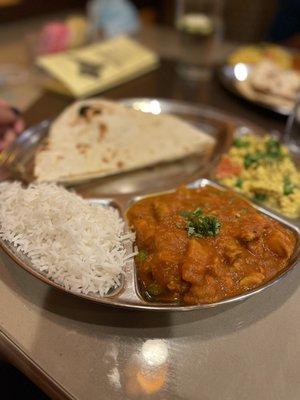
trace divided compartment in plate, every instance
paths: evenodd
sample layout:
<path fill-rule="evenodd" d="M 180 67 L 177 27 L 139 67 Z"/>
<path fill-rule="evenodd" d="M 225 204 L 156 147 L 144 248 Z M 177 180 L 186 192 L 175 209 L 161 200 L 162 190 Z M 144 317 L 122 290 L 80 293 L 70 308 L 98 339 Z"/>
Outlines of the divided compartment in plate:
<path fill-rule="evenodd" d="M 80 292 L 77 292 L 66 289 L 65 287 L 54 281 L 46 276 L 46 274 L 38 270 L 33 266 L 31 261 L 29 257 L 25 254 L 19 250 L 12 244 L 0 238 L 0 248 L 11 258 L 20 266 L 32 275 L 47 284 L 65 292 L 90 300 L 98 302 L 99 300 L 103 303 L 113 303 L 116 296 L 120 294 L 124 288 L 125 280 L 123 274 L 120 278 L 120 285 L 117 287 L 110 290 L 105 296 L 101 297 L 96 294 L 84 294 Z M 116 209 L 121 217 L 121 210 L 118 205 L 113 199 L 107 198 L 101 199 L 86 199 L 90 204 L 95 205 L 101 205 L 105 207 L 111 207 Z M 130 246 L 127 246 L 127 251 L 131 251 Z"/>
<path fill-rule="evenodd" d="M 149 304 L 151 309 L 175 311 L 180 311 L 207 308 L 223 305 L 243 300 L 256 294 L 280 281 L 282 279 L 293 269 L 299 259 L 300 253 L 300 224 L 296 224 L 289 220 L 284 218 L 280 215 L 258 205 L 248 200 L 256 210 L 277 221 L 285 227 L 293 232 L 297 240 L 295 248 L 287 266 L 279 272 L 273 278 L 262 285 L 238 295 L 226 298 L 217 302 L 191 305 L 186 305 L 183 303 L 172 303 L 148 301 L 145 297 L 144 293 L 144 288 L 141 287 L 138 278 L 138 272 L 135 267 L 135 286 L 138 296 L 143 299 L 146 304 Z M 186 185 L 188 188 L 195 189 L 209 185 L 219 190 L 229 190 L 226 187 L 212 180 L 204 178 L 200 178 Z M 171 189 L 166 191 L 153 193 L 148 193 L 144 195 L 139 195 L 134 197 L 128 201 L 124 215 L 127 222 L 126 213 L 130 207 L 141 200 L 150 197 L 174 192 L 177 189 Z"/>
<path fill-rule="evenodd" d="M 266 132 L 262 129 L 248 121 L 243 120 L 204 105 L 187 103 L 179 101 L 148 98 L 134 98 L 120 101 L 126 106 L 144 112 L 151 112 L 157 114 L 170 113 L 199 128 L 216 139 L 216 144 L 211 154 L 203 153 L 177 160 L 146 167 L 139 169 L 108 176 L 87 176 L 62 182 L 65 186 L 80 185 L 77 191 L 86 195 L 96 197 L 110 196 L 122 194 L 138 194 L 146 190 L 159 191 L 171 188 L 181 184 L 187 183 L 201 176 L 206 176 L 219 159 L 220 155 L 230 147 L 234 135 L 241 129 L 252 131 L 260 135 Z M 34 178 L 33 173 L 34 157 L 37 150 L 47 136 L 52 120 L 45 120 L 39 124 L 29 128 L 20 135 L 13 146 L 0 157 L 0 168 L 11 172 L 11 178 L 17 178 L 27 183 L 33 182 Z"/>
<path fill-rule="evenodd" d="M 126 265 L 124 274 L 121 279 L 121 285 L 104 297 L 93 294 L 84 294 L 70 291 L 46 277 L 45 275 L 35 269 L 31 264 L 30 259 L 19 251 L 12 245 L 0 239 L 0 246 L 17 264 L 37 278 L 51 286 L 78 297 L 102 304 L 106 304 L 125 308 L 138 309 L 157 311 L 188 311 L 198 309 L 210 308 L 243 300 L 271 286 L 282 279 L 295 265 L 299 257 L 300 249 L 300 227 L 290 222 L 278 215 L 257 205 L 253 204 L 256 209 L 261 212 L 278 221 L 286 227 L 294 232 L 297 237 L 297 244 L 293 255 L 290 259 L 288 265 L 273 278 L 263 285 L 245 293 L 213 303 L 186 305 L 182 303 L 170 303 L 150 301 L 144 298 L 138 282 L 138 274 L 133 259 L 129 260 Z M 114 207 L 125 221 L 126 225 L 126 229 L 129 229 L 126 214 L 127 211 L 133 204 L 146 197 L 173 192 L 176 188 L 161 192 L 143 194 L 136 196 L 124 195 L 113 198 L 91 198 L 86 200 L 93 204 L 99 204 Z M 206 178 L 200 178 L 186 185 L 191 188 L 203 187 L 209 185 L 221 190 L 226 190 L 225 187 Z M 129 243 L 126 248 L 129 254 L 134 249 Z"/>

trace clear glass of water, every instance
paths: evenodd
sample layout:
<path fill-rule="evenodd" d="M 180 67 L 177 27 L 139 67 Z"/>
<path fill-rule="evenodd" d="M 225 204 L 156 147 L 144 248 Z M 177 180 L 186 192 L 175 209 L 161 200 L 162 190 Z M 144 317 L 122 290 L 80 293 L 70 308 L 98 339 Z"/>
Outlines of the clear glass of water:
<path fill-rule="evenodd" d="M 217 54 L 223 35 L 222 0 L 176 0 L 176 19 L 175 24 L 180 36 L 181 45 L 182 49 L 180 58 L 177 69 L 178 73 L 185 78 L 192 80 L 197 80 L 208 77 L 211 73 L 212 67 L 217 61 Z"/>
<path fill-rule="evenodd" d="M 287 120 L 287 121 L 283 137 L 284 144 L 290 149 L 290 151 L 296 155 L 300 155 L 300 93 L 298 93 L 296 97 L 296 101 L 295 102 L 294 107 Z"/>

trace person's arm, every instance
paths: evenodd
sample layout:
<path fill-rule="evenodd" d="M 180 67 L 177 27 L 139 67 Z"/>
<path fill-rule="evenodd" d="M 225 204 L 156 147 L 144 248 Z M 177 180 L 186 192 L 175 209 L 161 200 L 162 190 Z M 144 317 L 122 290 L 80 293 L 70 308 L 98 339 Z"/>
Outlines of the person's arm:
<path fill-rule="evenodd" d="M 0 152 L 10 146 L 18 135 L 23 131 L 24 127 L 24 123 L 18 110 L 12 107 L 6 102 L 0 99 Z"/>

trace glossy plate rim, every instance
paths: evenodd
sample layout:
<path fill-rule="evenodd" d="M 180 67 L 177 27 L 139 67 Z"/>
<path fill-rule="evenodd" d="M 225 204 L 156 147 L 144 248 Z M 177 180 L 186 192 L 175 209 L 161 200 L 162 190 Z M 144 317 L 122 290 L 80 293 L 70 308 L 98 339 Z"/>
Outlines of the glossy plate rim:
<path fill-rule="evenodd" d="M 258 135 L 266 134 L 266 130 L 253 122 L 245 118 L 241 118 L 230 113 L 201 103 L 194 103 L 178 100 L 160 98 L 142 97 L 124 98 L 119 100 L 120 103 L 128 107 L 138 109 L 144 112 L 140 106 L 143 104 L 148 106 L 154 103 L 160 107 L 160 114 L 171 113 L 178 113 L 183 120 L 188 119 L 188 115 L 201 119 L 210 118 L 211 124 L 219 122 L 227 129 L 227 136 L 224 140 L 224 142 L 228 141 L 230 130 L 234 131 L 243 127 L 254 132 Z M 21 153 L 22 158 L 23 147 L 25 147 L 25 154 L 29 141 L 35 144 L 35 138 L 36 132 L 42 132 L 43 137 L 47 136 L 47 131 L 53 119 L 46 119 L 41 122 L 33 126 L 27 128 L 17 139 L 10 149 L 4 152 L 0 158 L 0 169 L 9 171 L 12 167 L 13 163 L 17 160 Z M 97 180 L 113 178 L 127 173 L 125 170 L 124 173 L 103 177 L 98 176 L 88 177 L 90 176 L 58 181 L 58 183 L 68 187 L 80 186 L 90 182 L 96 182 Z M 219 151 L 210 158 L 209 163 L 204 169 L 203 167 L 184 178 L 183 183 L 186 183 L 191 180 L 204 175 L 208 168 L 212 168 L 216 162 L 216 158 L 224 151 Z M 27 183 L 32 182 L 19 175 L 20 178 Z M 120 194 L 117 192 L 110 192 L 110 196 Z M 127 171 L 130 173 L 136 171 Z"/>
<path fill-rule="evenodd" d="M 282 281 L 295 267 L 298 263 L 300 254 L 300 227 L 279 215 L 269 210 L 254 203 L 250 202 L 258 211 L 278 221 L 293 231 L 297 237 L 297 243 L 295 249 L 288 265 L 279 273 L 263 285 L 230 298 L 226 298 L 217 302 L 191 305 L 166 303 L 157 303 L 144 300 L 138 290 L 137 285 L 137 274 L 135 269 L 134 260 L 132 262 L 123 286 L 113 294 L 103 297 L 74 292 L 53 281 L 32 267 L 24 261 L 25 256 L 21 253 L 23 258 L 17 256 L 18 252 L 15 247 L 7 243 L 0 237 L 0 247 L 16 264 L 36 278 L 45 283 L 49 286 L 71 295 L 100 304 L 113 306 L 121 308 L 154 311 L 175 311 L 177 312 L 199 310 L 218 307 L 235 303 L 245 300 L 265 290 Z M 217 188 L 221 190 L 227 190 L 224 186 L 212 180 L 205 178 L 199 178 L 186 186 L 193 188 L 201 187 L 209 185 Z M 126 214 L 126 209 L 135 201 L 136 201 L 150 194 L 145 195 L 128 197 L 126 200 L 125 211 L 120 211 L 120 215 L 127 223 Z M 109 199 L 89 199 L 89 203 L 99 202 L 100 204 L 107 203 Z M 126 296 L 129 293 L 133 294 L 134 301 L 130 302 Z M 167 192 L 153 192 L 151 195 L 166 193 Z M 118 198 L 113 200 L 118 204 Z M 177 188 L 166 191 L 171 192 Z M 134 289 L 135 293 L 131 293 Z"/>

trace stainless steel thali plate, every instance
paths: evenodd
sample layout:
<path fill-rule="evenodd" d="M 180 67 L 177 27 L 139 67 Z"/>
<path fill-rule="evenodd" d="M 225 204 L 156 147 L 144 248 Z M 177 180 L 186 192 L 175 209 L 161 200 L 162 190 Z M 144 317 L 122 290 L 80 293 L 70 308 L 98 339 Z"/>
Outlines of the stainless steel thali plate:
<path fill-rule="evenodd" d="M 265 100 L 265 101 L 259 99 L 259 96 L 252 98 L 249 96 L 245 95 L 239 86 L 240 83 L 247 80 L 252 68 L 251 64 L 241 63 L 234 64 L 236 65 L 225 64 L 220 67 L 218 71 L 218 75 L 220 80 L 224 87 L 236 95 L 245 99 L 259 106 L 277 113 L 285 116 L 289 115 L 292 110 L 292 104 L 290 105 L 283 103 L 281 104 L 280 99 L 275 99 L 273 102 Z"/>
<path fill-rule="evenodd" d="M 121 216 L 126 220 L 126 211 L 129 206 L 144 196 L 175 190 L 179 184 L 187 184 L 190 188 L 211 185 L 222 189 L 222 186 L 202 177 L 206 177 L 211 175 L 221 155 L 228 150 L 232 142 L 233 137 L 250 132 L 259 135 L 267 134 L 264 130 L 253 124 L 206 106 L 161 99 L 144 98 L 122 100 L 123 105 L 145 112 L 150 112 L 154 114 L 167 113 L 173 114 L 200 128 L 216 138 L 217 145 L 211 157 L 207 158 L 192 158 L 109 177 L 86 182 L 77 182 L 76 191 L 91 202 L 114 207 L 118 210 Z M 270 281 L 262 286 L 238 296 L 232 297 L 216 303 L 192 305 L 148 302 L 142 296 L 139 290 L 134 261 L 130 261 L 126 267 L 126 271 L 120 287 L 113 291 L 107 297 L 102 297 L 71 292 L 51 280 L 41 273 L 35 270 L 28 257 L 17 251 L 15 247 L 0 239 L 0 247 L 21 267 L 37 278 L 51 286 L 79 297 L 99 303 L 128 308 L 158 311 L 186 311 L 214 307 L 243 300 L 258 293 L 283 279 L 295 265 L 299 256 L 300 221 L 292 221 L 281 217 L 275 213 L 254 205 L 260 211 L 270 216 L 294 231 L 298 238 L 297 246 L 288 266 Z M 10 177 L 17 177 L 27 182 L 31 182 L 30 168 L 34 154 L 40 144 L 47 136 L 51 121 L 47 120 L 26 130 L 18 139 L 12 148 L 1 156 L 0 163 L 0 170 Z"/>
<path fill-rule="evenodd" d="M 201 176 L 206 176 L 218 162 L 220 155 L 230 147 L 233 137 L 241 132 L 254 132 L 259 135 L 266 133 L 263 129 L 247 121 L 239 119 L 230 115 L 203 105 L 198 105 L 170 100 L 147 98 L 124 99 L 122 103 L 128 107 L 155 114 L 169 113 L 178 116 L 184 120 L 200 128 L 215 138 L 217 143 L 213 152 L 209 157 L 202 156 L 188 157 L 180 161 L 167 163 L 130 172 L 98 179 L 89 180 L 81 179 L 76 182 L 64 182 L 68 186 L 77 185 L 77 191 L 88 197 L 112 196 L 116 194 L 133 194 L 147 191 L 164 190 L 180 184 L 189 182 Z M 4 170 L 11 176 L 30 183 L 33 179 L 32 170 L 34 154 L 41 143 L 47 136 L 51 121 L 45 120 L 39 124 L 26 130 L 17 140 L 11 149 L 1 155 L 0 162 L 0 169 Z"/>
<path fill-rule="evenodd" d="M 133 260 L 127 264 L 122 282 L 118 288 L 108 295 L 104 297 L 71 292 L 62 286 L 54 282 L 41 273 L 35 270 L 29 258 L 16 250 L 14 246 L 0 239 L 0 247 L 21 267 L 39 279 L 51 286 L 73 295 L 102 304 L 134 309 L 140 309 L 152 311 L 187 311 L 210 308 L 238 302 L 246 299 L 260 292 L 281 281 L 294 267 L 297 263 L 300 253 L 300 224 L 296 225 L 274 213 L 257 205 L 253 205 L 257 210 L 282 224 L 287 228 L 293 231 L 297 238 L 297 242 L 295 250 L 286 268 L 285 268 L 271 280 L 267 282 L 263 285 L 245 293 L 213 303 L 192 305 L 177 304 L 158 302 L 151 302 L 144 299 L 139 288 L 136 269 Z M 143 195 L 134 196 L 130 195 L 121 195 L 113 197 L 114 199 L 105 198 L 101 199 L 90 199 L 89 202 L 96 203 L 117 208 L 121 216 L 126 220 L 126 210 L 137 201 L 144 197 Z M 189 183 L 187 186 L 191 188 L 203 187 L 209 185 L 222 190 L 226 190 L 224 187 L 208 179 L 202 178 Z M 151 195 L 166 193 L 164 190 L 163 192 L 151 193 Z M 170 189 L 169 193 L 176 189 Z"/>

